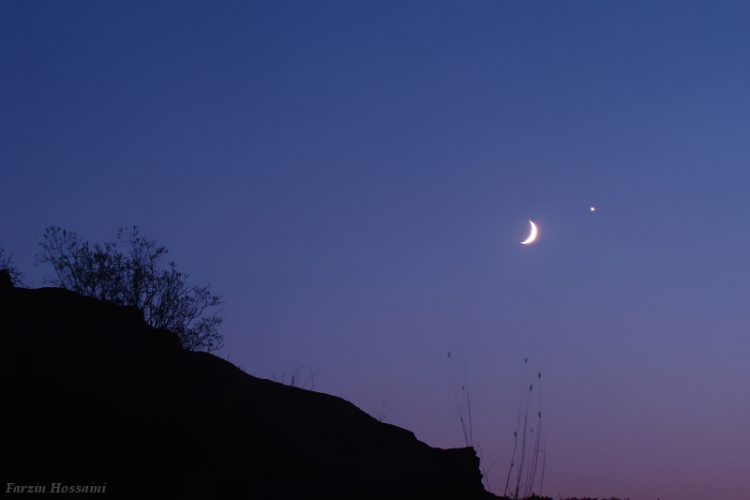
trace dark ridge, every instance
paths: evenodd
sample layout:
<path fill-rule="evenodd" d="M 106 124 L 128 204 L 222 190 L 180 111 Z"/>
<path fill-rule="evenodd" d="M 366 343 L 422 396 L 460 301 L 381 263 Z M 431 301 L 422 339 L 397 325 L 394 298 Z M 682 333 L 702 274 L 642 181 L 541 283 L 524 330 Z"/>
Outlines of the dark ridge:
<path fill-rule="evenodd" d="M 0 281 L 0 497 L 21 498 L 29 495 L 8 493 L 9 484 L 51 488 L 53 483 L 77 486 L 106 484 L 105 493 L 81 495 L 55 495 L 62 498 L 263 499 L 349 498 L 354 499 L 409 499 L 452 498 L 464 500 L 497 498 L 483 489 L 477 456 L 472 448 L 442 450 L 425 445 L 407 430 L 377 421 L 343 399 L 250 376 L 226 361 L 209 354 L 184 351 L 175 335 L 148 327 L 137 310 L 118 307 L 60 289 L 21 289 Z"/>

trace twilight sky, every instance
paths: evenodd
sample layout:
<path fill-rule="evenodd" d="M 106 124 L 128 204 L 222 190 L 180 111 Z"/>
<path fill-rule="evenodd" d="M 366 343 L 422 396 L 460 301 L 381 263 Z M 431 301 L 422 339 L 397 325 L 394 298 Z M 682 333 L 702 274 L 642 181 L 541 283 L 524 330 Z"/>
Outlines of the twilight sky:
<path fill-rule="evenodd" d="M 257 376 L 276 377 L 304 365 L 314 370 L 316 389 L 347 398 L 371 414 L 410 429 L 432 446 L 450 447 L 464 444 L 454 396 L 465 363 L 471 391 L 475 434 L 493 490 L 502 492 L 510 457 L 524 359 L 543 374 L 547 461 L 544 493 L 657 499 L 746 498 L 750 445 L 750 265 L 750 6 L 729 2 L 402 2 L 368 1 L 274 2 L 3 2 L 0 13 L 0 245 L 13 255 L 33 286 L 43 284 L 44 269 L 34 266 L 35 245 L 45 225 L 60 224 L 96 241 L 113 237 L 118 226 L 138 224 L 144 234 L 166 245 L 181 268 L 225 296 L 225 348 L 219 354 Z M 530 217 L 539 223 L 542 235 L 535 246 L 522 247 Z"/>

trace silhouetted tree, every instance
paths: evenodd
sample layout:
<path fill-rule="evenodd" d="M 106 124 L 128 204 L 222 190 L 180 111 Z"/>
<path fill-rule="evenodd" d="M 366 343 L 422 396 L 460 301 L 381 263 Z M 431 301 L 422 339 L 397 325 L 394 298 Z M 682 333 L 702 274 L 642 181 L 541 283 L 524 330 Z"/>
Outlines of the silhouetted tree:
<path fill-rule="evenodd" d="M 221 348 L 222 336 L 217 329 L 223 320 L 215 313 L 209 314 L 210 310 L 221 304 L 221 297 L 212 294 L 209 285 L 197 287 L 187 285 L 188 275 L 178 271 L 174 262 L 162 265 L 161 260 L 169 252 L 165 247 L 157 245 L 155 241 L 141 237 L 137 226 L 118 229 L 116 240 L 93 245 L 80 239 L 76 233 L 56 226 L 49 226 L 44 230 L 38 258 L 41 262 L 51 264 L 55 274 L 51 281 L 55 285 L 81 294 L 121 305 L 135 306 L 142 311 L 145 319 L 151 326 L 173 332 L 178 335 L 184 348 L 195 351 L 200 350 L 209 352 Z"/>
<path fill-rule="evenodd" d="M 0 270 L 6 271 L 12 281 L 13 285 L 17 286 L 23 284 L 23 276 L 21 272 L 16 268 L 12 261 L 11 256 L 5 254 L 4 250 L 0 248 Z"/>

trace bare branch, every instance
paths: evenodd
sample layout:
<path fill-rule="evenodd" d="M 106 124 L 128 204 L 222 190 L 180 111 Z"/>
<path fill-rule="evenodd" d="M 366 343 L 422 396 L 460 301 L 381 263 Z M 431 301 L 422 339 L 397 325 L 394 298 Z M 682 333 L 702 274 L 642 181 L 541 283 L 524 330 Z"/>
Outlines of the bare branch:
<path fill-rule="evenodd" d="M 161 260 L 169 251 L 154 241 L 142 237 L 137 226 L 118 229 L 116 240 L 92 245 L 87 241 L 81 241 L 76 233 L 54 226 L 48 226 L 43 233 L 38 260 L 51 265 L 55 274 L 49 281 L 54 285 L 102 300 L 121 305 L 133 306 L 141 310 L 146 321 L 155 328 L 168 330 L 178 335 L 187 350 L 215 351 L 222 346 L 222 336 L 218 330 L 222 320 L 216 313 L 209 314 L 210 310 L 221 304 L 221 298 L 211 293 L 210 286 L 197 287 L 187 284 L 188 275 L 178 271 L 173 261 L 162 267 Z"/>

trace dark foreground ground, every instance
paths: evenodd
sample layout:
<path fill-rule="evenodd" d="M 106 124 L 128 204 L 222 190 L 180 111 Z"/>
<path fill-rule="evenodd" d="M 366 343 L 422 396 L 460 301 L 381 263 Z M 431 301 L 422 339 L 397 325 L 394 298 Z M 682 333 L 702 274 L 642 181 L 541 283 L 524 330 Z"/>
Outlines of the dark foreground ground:
<path fill-rule="evenodd" d="M 484 490 L 474 449 L 437 450 L 417 440 L 411 432 L 376 420 L 340 398 L 288 386 L 250 376 L 224 360 L 208 354 L 183 351 L 174 335 L 147 327 L 137 311 L 107 304 L 59 289 L 19 289 L 3 283 L 0 292 L 0 498 L 52 498 L 267 499 L 345 498 L 354 499 L 411 499 L 450 498 L 464 500 L 497 498 Z M 60 494 L 71 486 L 74 494 Z"/>

